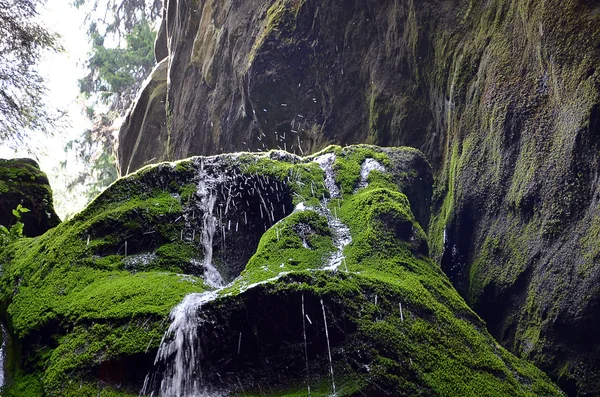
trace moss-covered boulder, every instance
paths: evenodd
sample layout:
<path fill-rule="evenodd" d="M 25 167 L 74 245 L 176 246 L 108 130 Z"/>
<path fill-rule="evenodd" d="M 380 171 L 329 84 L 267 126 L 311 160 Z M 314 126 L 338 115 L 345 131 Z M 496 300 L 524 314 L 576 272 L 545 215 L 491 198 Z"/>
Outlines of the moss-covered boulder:
<path fill-rule="evenodd" d="M 207 392 L 217 395 L 318 395 L 529 396 L 553 396 L 562 394 L 534 365 L 518 359 L 498 345 L 486 330 L 485 324 L 464 302 L 441 271 L 428 257 L 428 243 L 421 224 L 428 224 L 432 177 L 431 169 L 421 153 L 411 148 L 333 147 L 306 159 L 284 152 L 203 157 L 147 167 L 113 184 L 81 213 L 40 237 L 20 239 L 0 251 L 0 298 L 3 319 L 11 337 L 7 368 L 9 381 L 5 393 L 10 396 L 129 396 L 142 395 L 189 396 Z"/>
<path fill-rule="evenodd" d="M 0 224 L 8 228 L 17 221 L 12 211 L 20 204 L 31 211 L 22 214 L 21 220 L 24 224 L 23 234 L 30 237 L 39 236 L 60 223 L 60 219 L 54 211 L 52 193 L 47 176 L 41 171 L 36 161 L 29 159 L 14 159 L 8 160 L 0 159 Z"/>
<path fill-rule="evenodd" d="M 432 256 L 468 303 L 487 322 L 491 333 L 508 349 L 539 364 L 572 395 L 600 395 L 600 323 L 596 314 L 600 308 L 600 184 L 600 14 L 597 0 L 426 0 L 422 1 L 248 0 L 243 2 L 208 0 L 166 0 L 164 30 L 170 47 L 159 44 L 160 49 L 171 54 L 168 71 L 169 128 L 164 133 L 170 141 L 170 152 L 150 138 L 155 132 L 124 126 L 121 141 L 141 142 L 145 150 L 119 152 L 122 165 L 143 152 L 147 157 L 134 160 L 140 166 L 152 158 L 177 158 L 242 150 L 265 150 L 281 148 L 301 154 L 319 150 L 329 144 L 373 143 L 378 145 L 411 146 L 421 149 L 433 166 L 437 184 L 429 235 Z"/>

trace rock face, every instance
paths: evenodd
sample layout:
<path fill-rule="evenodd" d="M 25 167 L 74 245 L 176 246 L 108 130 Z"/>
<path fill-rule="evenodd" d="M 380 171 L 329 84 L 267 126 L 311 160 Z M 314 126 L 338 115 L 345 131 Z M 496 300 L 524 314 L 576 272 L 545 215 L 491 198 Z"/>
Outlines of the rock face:
<path fill-rule="evenodd" d="M 149 163 L 155 163 L 163 161 L 168 158 L 169 149 L 170 145 L 167 126 L 167 103 L 166 99 L 167 87 L 167 77 L 168 57 L 158 63 L 145 83 L 142 90 L 134 102 L 122 125 L 119 138 L 118 153 L 121 160 L 119 164 L 121 174 L 125 174 L 138 169 Z M 143 130 L 144 134 L 134 134 L 136 129 Z"/>
<path fill-rule="evenodd" d="M 0 225 L 9 227 L 17 221 L 12 212 L 20 204 L 31 211 L 22 214 L 22 220 L 24 224 L 23 235 L 31 237 L 38 236 L 59 224 L 60 220 L 54 210 L 51 189 L 46 175 L 41 171 L 36 161 L 29 159 L 20 159 L 6 160 L 0 159 Z"/>
<path fill-rule="evenodd" d="M 419 150 L 404 148 L 381 148 L 364 146 L 333 147 L 306 159 L 284 152 L 200 157 L 148 167 L 116 182 L 78 215 L 38 238 L 19 240 L 0 250 L 0 305 L 12 339 L 7 396 L 132 396 L 143 395 L 178 396 L 261 395 L 416 396 L 558 396 L 563 395 L 540 370 L 501 347 L 486 330 L 484 322 L 469 308 L 440 269 L 428 257 L 427 238 L 419 222 L 428 223 L 433 180 L 430 167 Z"/>
<path fill-rule="evenodd" d="M 323 1 L 312 0 L 190 1 L 167 1 L 161 52 L 169 51 L 167 137 L 169 150 L 144 138 L 147 132 L 137 124 L 120 132 L 148 146 L 148 154 L 136 161 L 137 166 L 152 158 L 180 158 L 195 154 L 213 154 L 225 151 L 283 148 L 296 153 L 310 153 L 330 143 L 373 143 L 381 145 L 408 145 L 420 148 L 431 162 L 437 181 L 428 233 L 431 253 L 466 300 L 486 321 L 492 334 L 508 349 L 541 365 L 572 395 L 600 395 L 600 322 L 596 320 L 600 299 L 599 151 L 600 147 L 600 4 L 590 0 L 440 1 Z M 123 170 L 134 154 L 124 149 L 120 157 Z"/>

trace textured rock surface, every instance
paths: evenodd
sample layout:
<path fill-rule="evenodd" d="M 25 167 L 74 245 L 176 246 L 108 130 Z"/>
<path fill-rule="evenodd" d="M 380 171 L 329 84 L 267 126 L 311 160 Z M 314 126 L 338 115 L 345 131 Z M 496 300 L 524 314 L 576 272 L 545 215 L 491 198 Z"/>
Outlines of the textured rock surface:
<path fill-rule="evenodd" d="M 155 163 L 163 161 L 168 158 L 170 144 L 167 127 L 167 78 L 168 58 L 164 58 L 156 65 L 148 79 L 144 83 L 140 93 L 123 123 L 119 138 L 118 153 L 120 159 L 129 159 L 125 162 L 120 161 L 120 173 L 125 174 L 134 171 L 149 163 Z M 160 41 L 157 41 L 156 45 L 160 45 Z M 141 130 L 144 134 L 138 134 Z"/>
<path fill-rule="evenodd" d="M 54 210 L 51 189 L 46 175 L 40 170 L 39 165 L 32 159 L 20 159 L 6 160 L 0 159 L 0 224 L 9 227 L 17 221 L 11 212 L 20 204 L 31 211 L 22 215 L 22 221 L 24 225 L 23 235 L 32 237 L 40 235 L 59 224 L 60 220 Z"/>
<path fill-rule="evenodd" d="M 600 324 L 595 314 L 600 306 L 600 216 L 598 155 L 600 147 L 600 4 L 591 0 L 437 1 L 377 1 L 255 0 L 242 2 L 205 0 L 198 2 L 168 0 L 165 24 L 170 57 L 169 86 L 171 158 L 244 149 L 286 148 L 297 153 L 314 151 L 329 143 L 373 143 L 381 145 L 408 145 L 420 148 L 432 164 L 438 181 L 429 233 L 432 255 L 470 304 L 487 321 L 490 331 L 509 349 L 540 364 L 571 394 L 600 395 Z M 144 159 L 169 157 L 160 146 Z M 120 162 L 126 162 L 129 155 L 123 152 Z"/>
<path fill-rule="evenodd" d="M 220 390 L 232 395 L 306 395 L 309 385 L 314 396 L 330 395 L 335 387 L 338 396 L 418 395 L 429 396 L 557 396 L 562 394 L 541 371 L 500 347 L 488 333 L 482 320 L 468 307 L 439 268 L 427 256 L 426 236 L 416 219 L 427 223 L 432 172 L 421 153 L 413 149 L 359 147 L 330 147 L 318 157 L 301 158 L 281 151 L 256 156 L 246 153 L 193 159 L 147 167 L 113 184 L 77 216 L 36 239 L 23 238 L 0 250 L 0 306 L 12 337 L 10 361 L 12 384 L 5 392 L 9 396 L 137 396 L 147 373 L 146 395 L 180 379 L 166 372 L 180 348 L 191 348 L 184 367 L 197 366 L 186 386 L 194 383 L 218 396 Z M 181 329 L 185 335 L 202 335 L 191 345 L 181 344 L 153 366 L 155 352 L 168 325 L 165 316 L 188 292 L 201 293 L 212 290 L 206 258 L 207 219 L 214 219 L 214 234 L 210 239 L 213 263 L 230 285 L 218 291 L 202 309 L 189 313 L 191 328 Z M 340 224 L 345 224 L 351 239 L 340 245 Z M 196 394 L 162 392 L 163 396 Z"/>

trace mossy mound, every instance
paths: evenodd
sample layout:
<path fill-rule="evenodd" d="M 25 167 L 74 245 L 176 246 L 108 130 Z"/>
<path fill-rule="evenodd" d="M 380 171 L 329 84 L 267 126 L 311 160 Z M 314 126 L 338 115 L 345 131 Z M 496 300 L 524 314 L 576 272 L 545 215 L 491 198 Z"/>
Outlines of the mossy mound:
<path fill-rule="evenodd" d="M 41 171 L 36 161 L 29 159 L 16 159 L 8 160 L 0 159 L 0 225 L 7 227 L 15 224 L 16 220 L 12 212 L 20 204 L 31 211 L 21 215 L 24 226 L 23 234 L 30 237 L 39 236 L 60 223 L 60 219 L 54 211 L 52 193 L 47 176 Z"/>
<path fill-rule="evenodd" d="M 187 381 L 233 395 L 306 395 L 331 395 L 334 382 L 338 395 L 557 395 L 561 394 L 542 372 L 502 349 L 485 330 L 485 324 L 470 310 L 442 272 L 428 258 L 426 235 L 410 207 L 427 224 L 433 174 L 421 153 L 411 148 L 331 147 L 312 157 L 302 158 L 279 151 L 260 155 L 244 153 L 186 160 L 149 167 L 116 182 L 78 215 L 38 238 L 19 240 L 0 251 L 2 313 L 11 334 L 8 396 L 137 396 L 148 373 L 147 394 L 158 389 L 178 350 L 172 351 L 152 365 L 168 325 L 167 315 L 184 298 L 206 293 L 213 297 L 194 314 L 192 331 L 202 336 L 192 342 L 203 354 L 189 357 L 187 364 L 199 369 Z M 229 286 L 215 291 L 208 277 L 206 239 L 210 239 L 212 262 Z M 324 155 L 331 159 L 330 170 L 321 164 Z M 372 170 L 365 166 L 370 158 L 378 164 Z"/>

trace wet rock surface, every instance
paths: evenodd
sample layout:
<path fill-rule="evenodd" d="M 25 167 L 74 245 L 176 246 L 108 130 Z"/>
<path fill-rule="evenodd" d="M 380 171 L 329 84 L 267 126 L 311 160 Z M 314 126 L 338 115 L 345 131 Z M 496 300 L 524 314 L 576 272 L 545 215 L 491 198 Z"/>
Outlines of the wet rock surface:
<path fill-rule="evenodd" d="M 581 0 L 505 1 L 374 1 L 256 0 L 242 1 L 167 1 L 164 31 L 169 44 L 156 47 L 170 54 L 168 102 L 170 106 L 170 153 L 141 138 L 150 149 L 138 165 L 153 158 L 176 158 L 238 150 L 286 149 L 299 154 L 310 154 L 330 143 L 347 144 L 409 145 L 421 149 L 432 165 L 437 182 L 428 234 L 432 256 L 468 303 L 486 320 L 493 335 L 514 353 L 535 360 L 572 395 L 600 395 L 598 325 L 594 320 L 600 276 L 598 241 L 600 234 L 598 175 L 600 87 L 600 16 L 597 2 Z M 134 141 L 146 131 L 136 128 L 120 131 Z M 134 154 L 123 150 L 119 161 L 127 162 Z"/>
<path fill-rule="evenodd" d="M 541 371 L 500 347 L 485 329 L 485 324 L 464 302 L 438 267 L 428 258 L 427 238 L 413 211 L 426 223 L 433 179 L 430 167 L 419 151 L 407 148 L 383 148 L 364 146 L 332 147 L 309 158 L 283 152 L 247 153 L 196 158 L 148 167 L 116 182 L 79 214 L 40 237 L 20 239 L 0 251 L 0 299 L 13 343 L 7 395 L 94 396 L 100 393 L 113 396 L 157 395 L 166 396 L 339 395 L 499 395 L 562 395 Z"/>

